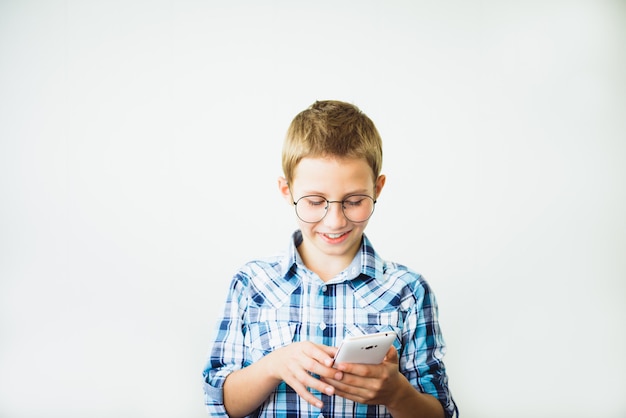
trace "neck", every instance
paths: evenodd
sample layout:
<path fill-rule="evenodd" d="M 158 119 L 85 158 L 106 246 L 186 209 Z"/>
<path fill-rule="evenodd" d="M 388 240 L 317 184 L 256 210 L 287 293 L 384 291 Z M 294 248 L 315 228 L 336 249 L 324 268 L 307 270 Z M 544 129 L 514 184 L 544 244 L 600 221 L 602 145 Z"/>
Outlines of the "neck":
<path fill-rule="evenodd" d="M 336 276 L 350 265 L 358 249 L 352 254 L 348 254 L 340 256 L 333 256 L 322 254 L 314 248 L 310 250 L 304 242 L 298 247 L 298 251 L 303 262 L 306 267 L 318 275 L 322 281 L 327 282 Z"/>

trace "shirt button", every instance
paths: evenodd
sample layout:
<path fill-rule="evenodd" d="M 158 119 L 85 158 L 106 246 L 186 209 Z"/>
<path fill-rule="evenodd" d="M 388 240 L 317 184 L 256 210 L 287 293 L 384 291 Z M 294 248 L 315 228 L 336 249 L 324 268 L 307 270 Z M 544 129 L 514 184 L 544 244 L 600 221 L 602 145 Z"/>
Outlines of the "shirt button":
<path fill-rule="evenodd" d="M 325 330 L 326 328 L 326 324 L 323 322 L 322 321 L 319 325 L 319 327 L 321 330 Z"/>
<path fill-rule="evenodd" d="M 323 292 L 326 292 L 328 288 L 327 287 L 326 285 L 323 285 L 321 289 L 322 289 Z"/>

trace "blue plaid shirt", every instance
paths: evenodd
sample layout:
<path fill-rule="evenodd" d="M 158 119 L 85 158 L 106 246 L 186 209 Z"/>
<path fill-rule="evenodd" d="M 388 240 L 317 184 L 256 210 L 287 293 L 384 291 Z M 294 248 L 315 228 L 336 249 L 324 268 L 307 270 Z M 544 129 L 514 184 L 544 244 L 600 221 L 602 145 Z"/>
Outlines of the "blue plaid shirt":
<path fill-rule="evenodd" d="M 287 255 L 247 263 L 233 278 L 227 298 L 223 315 L 218 321 L 215 339 L 204 372 L 204 386 L 206 406 L 211 416 L 227 416 L 223 403 L 223 383 L 229 373 L 250 365 L 277 348 L 299 341 L 310 341 L 330 346 L 338 346 L 345 336 L 392 330 L 400 337 L 393 343 L 399 354 L 400 370 L 414 387 L 439 399 L 448 417 L 459 413 L 449 391 L 447 377 L 442 359 L 445 352 L 445 344 L 438 324 L 436 300 L 428 285 L 420 275 L 399 264 L 383 261 L 364 235 L 361 247 L 350 266 L 330 281 L 325 282 L 304 266 L 296 248 L 302 241 L 301 231 L 295 231 Z M 321 410 L 302 400 L 289 386 L 282 382 L 252 416 L 259 417 L 391 417 L 385 406 L 357 404 L 340 396 L 329 396 L 313 390 L 314 394 L 325 403 Z"/>

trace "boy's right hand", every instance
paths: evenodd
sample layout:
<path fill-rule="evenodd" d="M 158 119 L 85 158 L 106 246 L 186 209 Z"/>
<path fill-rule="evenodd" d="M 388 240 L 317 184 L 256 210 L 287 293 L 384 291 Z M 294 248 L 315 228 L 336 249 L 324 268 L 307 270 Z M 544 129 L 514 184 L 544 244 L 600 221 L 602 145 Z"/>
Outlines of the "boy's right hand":
<path fill-rule="evenodd" d="M 305 341 L 293 343 L 287 346 L 279 348 L 266 356 L 268 371 L 278 382 L 283 381 L 291 387 L 303 399 L 312 405 L 319 408 L 323 407 L 322 401 L 309 392 L 308 388 L 317 390 L 328 395 L 333 395 L 335 390 L 333 386 L 323 382 L 312 375 L 316 375 L 335 380 L 341 380 L 343 376 L 342 372 L 332 368 L 333 360 L 337 348 Z"/>

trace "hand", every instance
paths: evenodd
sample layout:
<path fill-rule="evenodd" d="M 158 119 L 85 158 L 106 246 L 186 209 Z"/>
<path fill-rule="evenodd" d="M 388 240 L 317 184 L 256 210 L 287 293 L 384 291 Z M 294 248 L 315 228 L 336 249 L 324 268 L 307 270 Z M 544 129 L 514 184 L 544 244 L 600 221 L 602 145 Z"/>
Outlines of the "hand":
<path fill-rule="evenodd" d="M 312 405 L 319 408 L 323 407 L 322 401 L 309 392 L 308 388 L 312 388 L 328 395 L 332 395 L 336 392 L 333 386 L 316 378 L 311 374 L 316 374 L 323 378 L 337 380 L 342 380 L 343 373 L 332 367 L 333 357 L 338 348 L 307 342 L 297 342 L 276 350 L 266 356 L 269 366 L 269 371 L 277 381 L 283 381 L 296 391 L 300 397 Z"/>
<path fill-rule="evenodd" d="M 322 381 L 331 384 L 335 389 L 335 394 L 358 403 L 376 405 L 388 405 L 393 399 L 401 382 L 403 377 L 399 371 L 398 361 L 398 355 L 396 349 L 392 346 L 387 353 L 383 363 L 377 365 L 373 365 L 349 363 L 339 363 L 334 366 L 343 373 L 342 379 L 330 378 L 323 378 Z"/>

